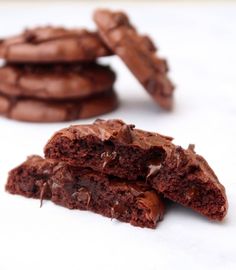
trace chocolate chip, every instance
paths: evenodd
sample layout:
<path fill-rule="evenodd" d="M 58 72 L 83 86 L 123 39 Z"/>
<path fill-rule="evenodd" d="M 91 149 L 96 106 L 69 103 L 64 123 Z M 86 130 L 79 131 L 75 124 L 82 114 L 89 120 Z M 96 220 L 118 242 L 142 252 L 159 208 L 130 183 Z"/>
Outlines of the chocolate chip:
<path fill-rule="evenodd" d="M 113 151 L 114 152 L 109 153 L 111 152 L 103 152 L 101 155 L 101 157 L 104 161 L 103 166 L 101 167 L 105 168 L 107 164 L 116 159 L 117 155 L 117 152 Z"/>
<path fill-rule="evenodd" d="M 158 172 L 161 168 L 162 166 L 161 164 L 155 165 L 150 164 L 148 167 L 149 171 L 148 170 L 148 174 L 146 178 L 148 178 L 156 176 Z"/>
<path fill-rule="evenodd" d="M 145 217 L 150 221 L 155 223 L 157 220 L 161 220 L 162 218 L 162 213 L 159 211 L 163 206 L 161 202 L 153 191 L 146 191 L 143 195 L 138 198 L 137 199 L 137 205 L 142 209 L 146 209 L 145 212 Z M 158 214 L 159 212 L 159 216 Z"/>
<path fill-rule="evenodd" d="M 116 137 L 118 140 L 118 141 L 129 144 L 132 143 L 133 139 L 132 133 L 132 129 L 135 127 L 132 125 L 126 125 L 126 124 L 122 126 L 118 132 L 116 136 Z"/>
<path fill-rule="evenodd" d="M 76 199 L 79 202 L 83 204 L 87 207 L 88 207 L 91 200 L 91 195 L 85 187 L 80 187 L 77 191 L 72 194 L 72 197 Z"/>

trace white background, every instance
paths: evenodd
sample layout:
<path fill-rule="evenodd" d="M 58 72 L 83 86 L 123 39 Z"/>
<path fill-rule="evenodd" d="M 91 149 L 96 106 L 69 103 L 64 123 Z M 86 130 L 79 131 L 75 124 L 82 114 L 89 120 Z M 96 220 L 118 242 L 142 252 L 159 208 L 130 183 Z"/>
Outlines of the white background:
<path fill-rule="evenodd" d="M 170 113 L 160 111 L 119 59 L 115 57 L 106 59 L 118 73 L 116 88 L 120 95 L 121 104 L 119 109 L 103 118 L 120 118 L 141 128 L 158 132 L 175 137 L 175 142 L 185 147 L 190 143 L 195 143 L 197 152 L 203 155 L 209 162 L 226 188 L 229 201 L 229 213 L 222 224 L 211 222 L 187 209 L 174 205 L 168 209 L 163 222 L 159 224 L 156 230 L 142 229 L 114 221 L 89 212 L 71 211 L 46 201 L 40 210 L 38 200 L 31 200 L 5 193 L 4 188 L 8 171 L 25 159 L 27 155 L 43 153 L 43 147 L 51 135 L 59 129 L 71 123 L 53 124 L 29 124 L 7 120 L 0 118 L 0 260 L 0 270 L 17 269 L 31 270 L 52 269 L 103 269 L 143 269 L 147 270 L 160 269 L 236 269 L 236 143 L 236 2 L 219 2 L 213 3 L 201 1 L 197 3 L 182 2 L 178 3 L 126 3 L 103 5 L 127 10 L 140 31 L 149 33 L 157 43 L 160 55 L 168 58 L 171 70 L 170 75 L 177 87 L 175 94 L 175 109 Z M 91 19 L 92 11 L 100 4 L 69 3 L 35 4 L 0 4 L 0 36 L 21 32 L 24 27 L 42 24 L 95 27 Z M 93 119 L 86 121 L 77 121 L 72 123 L 90 123 Z"/>

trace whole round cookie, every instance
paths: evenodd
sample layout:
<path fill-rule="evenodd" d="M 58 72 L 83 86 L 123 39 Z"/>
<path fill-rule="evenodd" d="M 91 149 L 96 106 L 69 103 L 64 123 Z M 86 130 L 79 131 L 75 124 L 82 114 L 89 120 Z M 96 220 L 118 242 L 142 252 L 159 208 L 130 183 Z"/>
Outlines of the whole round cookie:
<path fill-rule="evenodd" d="M 0 115 L 13 119 L 21 121 L 32 122 L 57 122 L 70 121 L 72 120 L 89 118 L 107 113 L 117 108 L 118 104 L 118 99 L 116 93 L 111 89 L 106 92 L 89 98 L 73 100 L 61 101 L 47 101 L 38 99 L 22 98 L 14 98 L 6 96 L 7 95 L 0 94 Z"/>
<path fill-rule="evenodd" d="M 115 74 L 108 66 L 104 66 L 93 63 L 83 64 L 74 63 L 70 64 L 54 64 L 40 65 L 18 64 L 13 65 L 9 64 L 3 67 L 0 67 L 0 92 L 9 96 L 34 97 L 44 99 L 58 99 L 81 98 L 104 92 L 111 88 L 115 81 Z"/>
<path fill-rule="evenodd" d="M 125 13 L 121 12 L 114 12 L 107 10 L 100 9 L 95 11 L 94 15 L 94 19 L 102 39 L 113 52 L 119 56 L 156 102 L 162 107 L 168 110 L 172 108 L 174 86 L 168 78 L 167 75 L 168 68 L 167 63 L 164 59 L 159 58 L 155 51 L 155 47 L 152 42 L 148 37 L 143 38 L 136 30 Z"/>
<path fill-rule="evenodd" d="M 39 27 L 25 30 L 22 34 L 12 37 L 0 40 L 0 58 L 3 58 L 9 62 L 20 62 L 24 63 L 31 62 L 41 63 L 62 62 L 85 61 L 90 61 L 102 56 L 107 56 L 111 54 L 111 52 L 101 40 L 96 32 L 90 32 L 84 29 L 67 29 L 60 27 L 55 27 L 47 26 L 45 27 Z"/>

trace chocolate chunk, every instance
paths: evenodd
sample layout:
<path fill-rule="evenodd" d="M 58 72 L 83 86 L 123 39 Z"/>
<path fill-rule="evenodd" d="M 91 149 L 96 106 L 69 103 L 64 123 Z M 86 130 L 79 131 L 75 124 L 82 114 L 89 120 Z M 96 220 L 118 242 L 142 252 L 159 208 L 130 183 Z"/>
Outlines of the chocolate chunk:
<path fill-rule="evenodd" d="M 122 126 L 118 132 L 117 132 L 115 136 L 116 136 L 117 140 L 121 142 L 121 143 L 125 143 L 129 144 L 132 143 L 133 138 L 132 137 L 132 128 L 135 126 L 131 125 L 132 126 L 126 125 L 122 125 Z M 114 136 L 114 131 L 113 134 Z"/>
<path fill-rule="evenodd" d="M 81 187 L 71 195 L 74 199 L 75 196 L 77 201 L 78 199 L 78 202 L 84 204 L 82 205 L 86 205 L 86 207 L 88 207 L 91 199 L 91 196 L 88 190 L 86 189 L 88 188 Z"/>
<path fill-rule="evenodd" d="M 10 172 L 6 188 L 8 192 L 25 196 L 42 199 L 42 193 L 44 198 L 52 200 L 55 203 L 71 209 L 89 210 L 108 217 L 117 219 L 124 222 L 128 222 L 135 226 L 155 228 L 158 221 L 162 219 L 164 211 L 164 205 L 159 195 L 147 185 L 141 182 L 129 183 L 125 183 L 125 179 L 121 179 L 105 175 L 90 169 L 74 167 L 70 166 L 66 163 L 48 159 L 44 159 L 38 156 L 32 156 L 22 164 Z M 134 195 L 133 191 L 134 189 L 140 191 Z M 49 190 L 44 189 L 47 184 Z M 23 186 L 28 188 L 22 188 Z"/>
<path fill-rule="evenodd" d="M 147 179 L 150 177 L 156 176 L 161 168 L 163 166 L 160 164 L 156 165 L 154 164 L 150 164 L 148 167 L 149 170 L 147 175 Z"/>
<path fill-rule="evenodd" d="M 167 75 L 168 68 L 167 63 L 164 59 L 160 59 L 156 52 L 154 44 L 148 36 L 141 36 L 130 22 L 126 14 L 121 12 L 111 12 L 113 11 L 99 9 L 94 12 L 94 20 L 97 25 L 101 37 L 110 49 L 121 58 L 135 76 L 158 104 L 165 109 L 172 109 L 174 86 L 168 78 Z"/>
<path fill-rule="evenodd" d="M 127 132 L 133 140 L 120 140 L 119 134 L 120 130 L 127 130 L 127 124 L 120 120 L 111 120 L 105 121 L 99 120 L 90 125 L 76 125 L 59 131 L 51 138 L 45 148 L 45 157 L 66 161 L 73 166 L 88 167 L 106 174 L 115 176 L 132 181 L 139 179 L 150 184 L 155 189 L 166 197 L 183 205 L 191 208 L 213 220 L 222 220 L 227 212 L 227 200 L 224 187 L 220 183 L 217 177 L 203 157 L 196 154 L 193 150 L 193 144 L 186 150 L 173 144 L 171 138 L 155 133 L 148 132 L 134 128 L 134 126 Z M 104 153 L 108 144 L 110 148 L 109 159 L 112 152 L 115 152 L 115 156 L 104 166 Z"/>
<path fill-rule="evenodd" d="M 147 191 L 146 191 L 138 198 L 137 203 L 141 208 L 146 208 L 147 210 L 145 214 L 145 216 L 147 219 L 148 220 L 155 223 L 158 220 L 162 220 L 163 218 L 163 213 L 160 213 L 159 208 L 158 210 L 157 204 L 153 204 L 154 201 L 155 203 L 155 199 L 153 198 L 154 194 L 153 192 Z"/>
<path fill-rule="evenodd" d="M 67 29 L 63 28 L 46 26 L 47 27 L 40 27 L 32 29 L 28 29 L 20 35 L 13 37 L 7 38 L 0 43 L 0 57 L 3 58 L 9 62 L 28 63 L 41 63 L 64 62 L 87 61 L 95 60 L 97 57 L 111 55 L 111 51 L 105 46 L 97 34 L 83 29 Z"/>
<path fill-rule="evenodd" d="M 109 164 L 116 159 L 117 155 L 118 154 L 114 151 L 112 152 L 104 152 L 101 154 L 101 158 L 105 161 L 104 162 L 102 166 L 104 169 L 107 165 L 108 164 Z"/>
<path fill-rule="evenodd" d="M 107 66 L 99 65 L 95 63 L 83 64 L 73 63 L 75 64 L 67 64 L 62 64 L 33 65 L 25 64 L 10 64 L 0 67 L 0 92 L 10 96 L 39 98 L 44 99 L 69 99 L 89 97 L 90 96 L 105 92 L 112 87 L 115 81 L 115 73 Z"/>
<path fill-rule="evenodd" d="M 8 118 L 21 121 L 34 122 L 55 122 L 70 121 L 72 120 L 88 118 L 107 113 L 117 108 L 118 104 L 118 99 L 114 91 L 111 89 L 105 92 L 88 98 L 68 100 L 46 100 L 30 98 L 22 98 L 20 97 L 16 98 L 7 96 L 0 93 L 0 114 Z"/>

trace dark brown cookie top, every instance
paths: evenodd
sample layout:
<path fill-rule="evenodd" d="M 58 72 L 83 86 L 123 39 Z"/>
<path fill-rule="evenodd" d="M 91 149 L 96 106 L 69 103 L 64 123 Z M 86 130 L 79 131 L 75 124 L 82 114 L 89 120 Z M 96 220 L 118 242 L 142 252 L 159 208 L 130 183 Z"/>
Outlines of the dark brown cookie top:
<path fill-rule="evenodd" d="M 171 143 L 172 138 L 158 134 L 159 133 L 147 132 L 142 130 L 136 129 L 134 125 L 128 125 L 121 120 L 116 119 L 114 120 L 105 120 L 97 119 L 93 124 L 83 125 L 73 125 L 68 128 L 63 129 L 55 134 L 52 140 L 62 136 L 67 137 L 71 140 L 74 140 L 88 136 L 92 136 L 96 137 L 102 141 L 106 141 L 111 140 L 115 142 L 124 144 L 125 145 L 130 145 L 140 147 L 144 149 L 149 149 L 153 147 L 158 147 L 160 146 L 166 148 L 167 151 L 172 144 Z"/>
<path fill-rule="evenodd" d="M 148 37 L 143 39 L 130 22 L 126 14 L 122 12 L 112 12 L 108 10 L 97 10 L 94 14 L 94 19 L 97 25 L 101 37 L 110 49 L 121 58 L 135 76 L 159 105 L 165 109 L 171 109 L 173 101 L 173 92 L 174 88 L 173 85 L 167 76 L 168 67 L 166 61 L 163 59 L 159 58 L 155 51 L 153 43 Z"/>
<path fill-rule="evenodd" d="M 35 97 L 45 99 L 58 99 L 81 98 L 104 92 L 111 88 L 115 81 L 115 74 L 108 66 L 104 66 L 93 63 L 87 64 L 82 64 L 74 63 L 72 64 L 58 64 L 36 65 L 22 64 L 14 65 L 9 64 L 0 68 L 0 92 L 10 96 L 31 97 Z"/>
<path fill-rule="evenodd" d="M 57 101 L 53 100 L 44 100 L 29 98 L 15 98 L 9 97 L 0 93 L 0 114 L 8 118 L 20 121 L 33 122 L 56 122 L 71 121 L 73 120 L 89 118 L 108 113 L 117 108 L 118 104 L 118 99 L 116 93 L 111 89 L 101 94 L 96 95 L 89 98 Z"/>
<path fill-rule="evenodd" d="M 90 32 L 84 29 L 67 29 L 60 27 L 55 27 L 47 26 L 45 27 L 39 27 L 25 30 L 21 35 L 0 40 L 0 58 L 3 58 L 9 62 L 15 62 L 28 63 L 26 62 L 39 63 L 63 62 L 86 61 L 90 61 L 95 59 L 98 57 L 111 55 L 110 51 L 103 43 L 96 32 Z"/>

